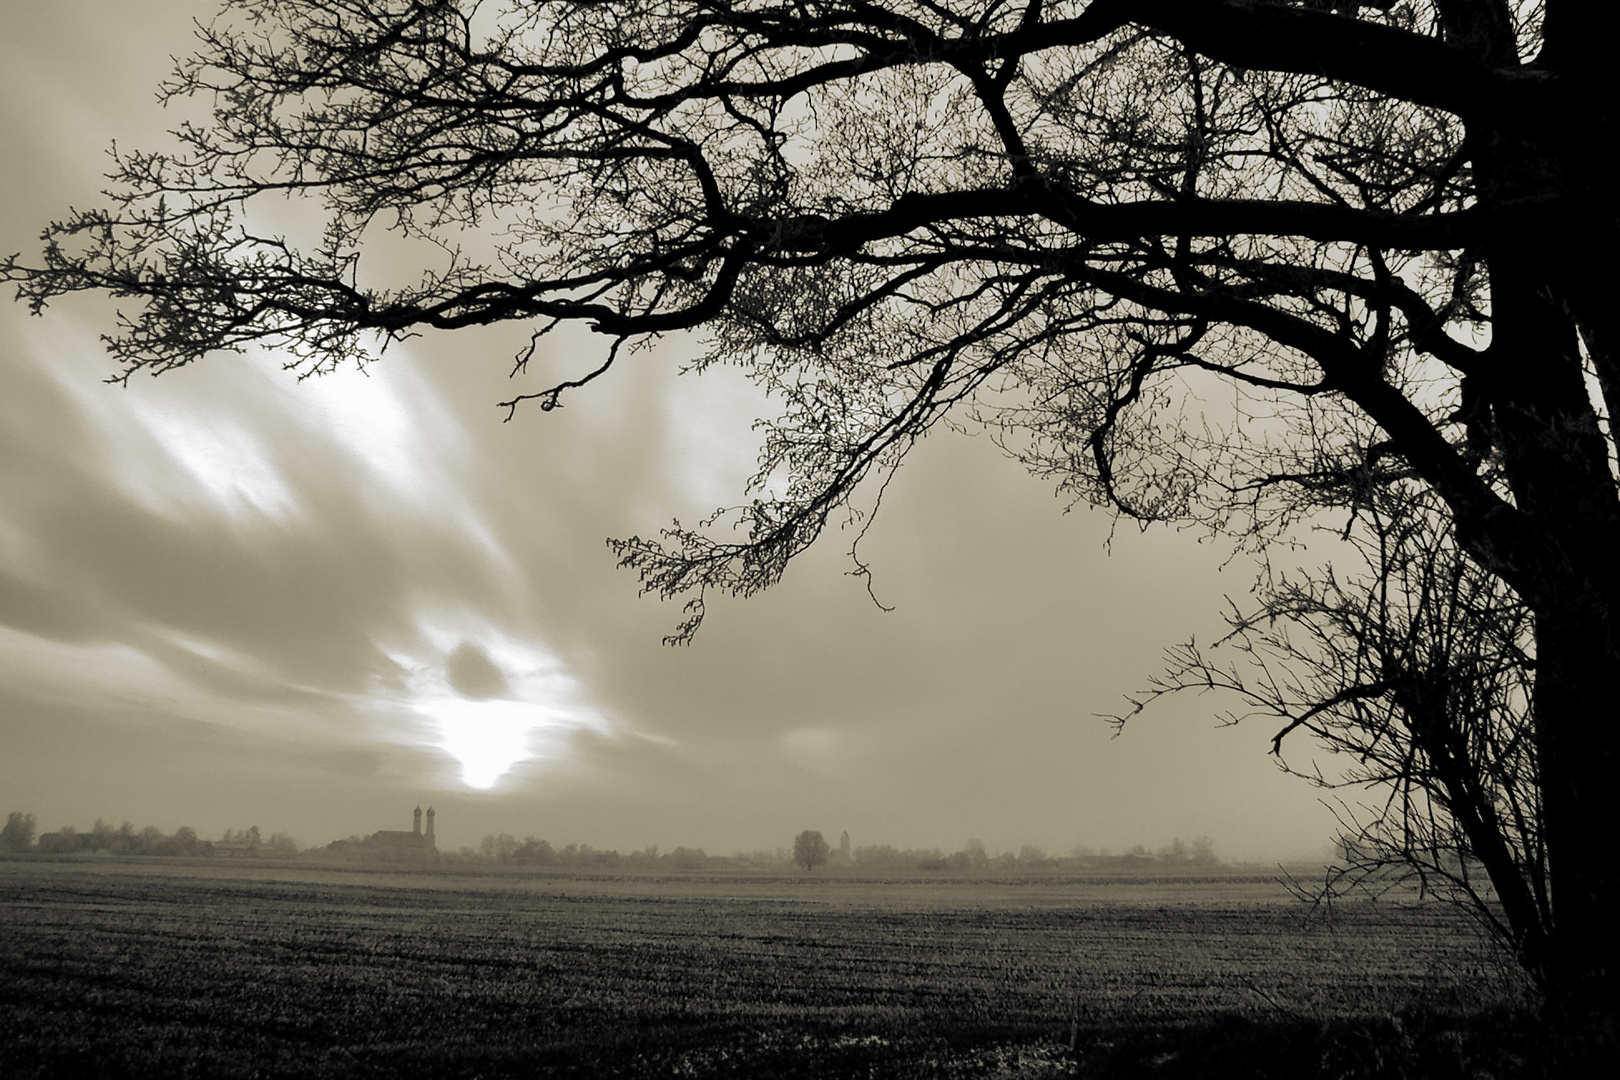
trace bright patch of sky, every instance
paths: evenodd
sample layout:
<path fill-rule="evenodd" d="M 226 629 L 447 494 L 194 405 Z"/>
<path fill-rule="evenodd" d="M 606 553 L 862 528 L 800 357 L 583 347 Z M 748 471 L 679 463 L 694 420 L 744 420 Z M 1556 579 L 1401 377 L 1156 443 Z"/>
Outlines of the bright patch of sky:
<path fill-rule="evenodd" d="M 0 674 L 10 689 L 43 697 L 68 696 L 100 703 L 111 700 L 134 701 L 150 696 L 154 687 L 171 681 L 167 673 L 144 651 L 123 643 L 67 643 L 54 641 L 0 625 Z M 76 672 L 72 684 L 65 687 L 57 674 L 66 668 Z"/>
<path fill-rule="evenodd" d="M 270 380 L 283 400 L 282 409 L 308 433 L 337 443 L 386 485 L 390 495 L 411 503 L 437 505 L 442 497 L 446 467 L 460 461 L 467 453 L 465 436 L 460 425 L 418 381 L 406 357 L 390 356 L 387 370 L 372 374 L 353 365 L 299 381 L 280 371 L 272 373 Z"/>
<path fill-rule="evenodd" d="M 457 532 L 476 541 L 500 573 L 513 573 L 513 562 L 481 513 L 468 499 L 462 477 L 475 455 L 463 423 L 442 403 L 440 391 L 419 371 L 408 348 L 398 346 L 373 370 L 349 366 L 299 382 L 280 371 L 267 372 L 267 379 L 281 399 L 281 411 L 302 428 L 308 438 L 332 440 L 381 483 L 381 498 L 392 513 L 406 507 L 432 522 L 455 521 Z"/>
<path fill-rule="evenodd" d="M 197 487 L 179 486 L 170 489 L 206 495 L 235 520 L 250 510 L 283 522 L 297 515 L 298 499 L 276 468 L 264 439 L 248 427 L 220 414 L 179 407 L 173 401 L 148 400 L 131 413 L 143 422 L 168 457 L 190 475 Z"/>
<path fill-rule="evenodd" d="M 439 740 L 436 745 L 458 761 L 460 783 L 478 790 L 491 790 L 515 766 L 539 755 L 543 741 L 552 749 L 563 749 L 554 737 L 557 728 L 567 726 L 567 717 L 560 718 L 543 706 L 521 701 L 470 701 L 456 696 L 418 700 L 412 707 L 435 723 Z"/>
<path fill-rule="evenodd" d="M 110 370 L 89 327 L 63 321 L 26 340 L 36 370 L 48 374 L 73 401 L 101 438 L 102 459 L 98 464 L 111 481 L 150 510 L 171 518 L 188 516 L 200 503 L 217 505 L 234 518 L 249 510 L 280 521 L 296 513 L 298 500 L 277 470 L 265 441 L 231 409 L 201 408 L 186 393 L 180 377 L 159 388 L 143 379 L 122 390 L 87 376 L 84 368 L 96 363 L 103 373 Z M 91 358 L 87 363 L 52 362 L 53 355 Z"/>
<path fill-rule="evenodd" d="M 668 439 L 663 451 L 667 482 L 680 491 L 680 502 L 706 512 L 716 506 L 738 504 L 745 483 L 757 470 L 758 440 L 737 436 L 752 429 L 756 417 L 772 415 L 776 408 L 764 392 L 738 372 L 728 367 L 713 367 L 698 376 L 690 374 L 672 382 L 664 403 L 665 421 Z"/>
<path fill-rule="evenodd" d="M 404 672 L 405 706 L 428 722 L 421 734 L 427 745 L 447 753 L 457 763 L 459 783 L 471 789 L 491 790 L 519 764 L 538 759 L 550 766 L 563 767 L 569 759 L 569 736 L 581 730 L 608 731 L 607 721 L 585 699 L 576 680 L 544 645 L 511 636 L 474 618 L 423 619 L 420 627 L 426 646 L 414 654 L 390 653 Z"/>

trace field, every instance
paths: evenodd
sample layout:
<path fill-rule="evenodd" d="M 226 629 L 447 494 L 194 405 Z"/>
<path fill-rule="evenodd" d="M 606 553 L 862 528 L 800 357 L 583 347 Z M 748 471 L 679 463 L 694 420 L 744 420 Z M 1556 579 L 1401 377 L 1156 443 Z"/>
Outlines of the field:
<path fill-rule="evenodd" d="M 1448 911 L 1371 901 L 1314 912 L 1292 899 L 1268 872 L 1177 879 L 762 876 L 523 875 L 375 872 L 314 867 L 91 858 L 0 861 L 0 1076 L 15 1077 L 997 1076 L 1212 1075 L 1216 1059 L 1240 1060 L 1254 1076 L 1488 1075 L 1512 1055 L 1495 1043 L 1479 1049 L 1479 1021 L 1515 998 L 1513 981 L 1466 922 Z"/>

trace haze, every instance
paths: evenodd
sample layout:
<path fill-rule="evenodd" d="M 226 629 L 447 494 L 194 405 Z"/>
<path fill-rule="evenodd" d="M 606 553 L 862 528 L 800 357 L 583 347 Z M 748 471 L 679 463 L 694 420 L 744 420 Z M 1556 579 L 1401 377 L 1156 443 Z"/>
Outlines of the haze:
<path fill-rule="evenodd" d="M 1217 701 L 1189 697 L 1159 708 L 1115 738 L 1102 720 L 1154 674 L 1164 647 L 1219 635 L 1222 595 L 1246 593 L 1252 571 L 1190 535 L 1120 531 L 1107 552 L 1108 519 L 1063 505 L 983 438 L 935 437 L 903 469 L 862 549 L 886 614 L 846 572 L 851 533 L 831 533 L 770 595 L 716 604 L 692 648 L 661 646 L 679 612 L 637 595 L 634 577 L 616 570 L 603 541 L 698 517 L 739 498 L 756 451 L 748 423 L 765 405 L 735 376 L 673 377 L 696 344 L 675 340 L 554 412 L 501 421 L 508 365 L 522 331 L 416 339 L 367 369 L 297 385 L 270 357 L 226 358 L 119 389 L 97 340 L 111 309 L 75 301 L 34 320 L 13 304 L 0 308 L 0 811 L 31 811 L 44 831 L 104 818 L 214 834 L 227 827 L 289 832 L 305 844 L 407 826 L 413 805 L 436 805 L 440 848 L 471 846 L 493 831 L 620 848 L 700 846 L 714 853 L 786 846 L 802 828 L 897 846 L 1099 848 L 1209 835 L 1222 858 L 1286 858 L 1322 850 L 1333 828 L 1316 792 L 1267 758 L 1271 725 L 1216 726 Z M 155 146 L 167 121 L 151 94 L 207 6 L 173 0 L 9 4 L 3 43 L 3 250 L 37 258 L 37 231 L 70 205 L 93 205 L 107 145 Z M 542 356 L 551 367 L 592 361 L 603 343 L 579 335 L 552 340 Z"/>

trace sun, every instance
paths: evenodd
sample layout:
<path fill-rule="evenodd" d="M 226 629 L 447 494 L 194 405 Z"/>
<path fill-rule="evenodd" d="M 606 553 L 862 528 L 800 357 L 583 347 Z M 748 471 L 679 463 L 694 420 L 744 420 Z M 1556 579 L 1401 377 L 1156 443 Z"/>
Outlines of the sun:
<path fill-rule="evenodd" d="M 465 625 L 449 627 L 443 625 L 423 626 L 424 636 L 431 644 L 427 655 L 393 656 L 406 673 L 407 706 L 428 722 L 420 741 L 457 762 L 460 783 L 473 790 L 488 791 L 498 787 L 519 765 L 537 758 L 559 766 L 570 758 L 570 736 L 584 729 L 604 730 L 607 722 L 585 698 L 576 680 L 550 651 L 537 643 L 503 634 L 485 623 L 472 632 Z"/>
<path fill-rule="evenodd" d="M 418 703 L 415 709 L 434 722 L 439 739 L 437 745 L 459 763 L 461 782 L 472 789 L 490 790 L 517 765 L 536 756 L 539 743 L 550 741 L 544 737 L 557 727 L 567 727 L 548 715 L 547 708 L 521 701 L 501 700 L 467 700 L 456 696 Z"/>

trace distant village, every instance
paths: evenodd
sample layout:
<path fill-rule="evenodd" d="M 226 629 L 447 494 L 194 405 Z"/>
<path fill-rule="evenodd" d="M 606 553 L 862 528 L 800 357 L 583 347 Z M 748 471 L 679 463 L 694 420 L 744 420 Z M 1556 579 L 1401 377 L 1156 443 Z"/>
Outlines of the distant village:
<path fill-rule="evenodd" d="M 792 846 L 720 856 L 684 845 L 665 852 L 655 845 L 625 853 L 580 842 L 559 846 L 531 836 L 520 840 L 506 833 L 485 836 L 479 845 L 441 853 L 435 837 L 436 809 L 415 807 L 410 830 L 381 830 L 306 849 L 282 831 L 265 837 L 257 826 L 240 831 L 227 829 L 218 839 L 205 839 L 189 826 L 168 834 L 152 826 L 138 829 L 127 821 L 116 827 L 99 820 L 86 832 L 69 826 L 40 834 L 33 814 L 12 811 L 0 833 L 0 853 L 58 856 L 93 855 L 196 857 L 231 859 L 290 859 L 407 866 L 480 864 L 520 868 L 663 870 L 787 869 L 796 865 L 809 872 L 824 866 L 852 871 L 1023 872 L 1080 872 L 1091 870 L 1209 869 L 1221 865 L 1211 840 L 1201 837 L 1189 843 L 1178 838 L 1152 852 L 1141 844 L 1120 854 L 1079 845 L 1065 855 L 1053 855 L 1033 845 L 993 854 L 976 839 L 949 853 L 937 848 L 898 848 L 888 844 L 853 845 L 846 831 L 833 846 L 812 829 L 800 834 Z"/>

